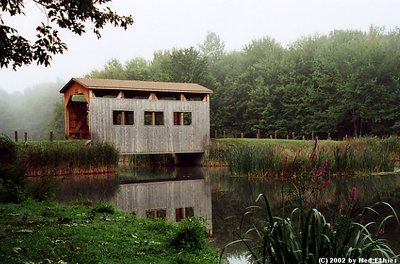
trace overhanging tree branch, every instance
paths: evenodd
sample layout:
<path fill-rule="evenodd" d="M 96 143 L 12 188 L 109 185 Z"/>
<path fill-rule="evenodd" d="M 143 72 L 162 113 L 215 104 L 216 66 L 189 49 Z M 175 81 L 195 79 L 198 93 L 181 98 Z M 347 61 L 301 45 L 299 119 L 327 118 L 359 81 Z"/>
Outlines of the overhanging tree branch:
<path fill-rule="evenodd" d="M 66 29 L 78 35 L 81 35 L 86 32 L 86 23 L 91 21 L 93 33 L 99 38 L 101 37 L 101 29 L 108 24 L 125 29 L 134 23 L 132 16 L 121 16 L 107 7 L 101 7 L 112 0 L 33 0 L 40 7 L 42 7 L 46 16 L 47 23 L 42 23 L 36 27 L 36 39 L 32 42 L 20 35 L 16 29 L 6 25 L 1 17 L 3 13 L 7 13 L 12 16 L 25 15 L 24 11 L 25 7 L 23 0 L 0 0 L 2 13 L 0 15 L 0 67 L 11 67 L 15 70 L 23 65 L 30 64 L 35 61 L 40 65 L 49 66 L 53 55 L 57 54 L 61 54 L 67 49 L 67 45 L 59 38 L 57 29 Z"/>

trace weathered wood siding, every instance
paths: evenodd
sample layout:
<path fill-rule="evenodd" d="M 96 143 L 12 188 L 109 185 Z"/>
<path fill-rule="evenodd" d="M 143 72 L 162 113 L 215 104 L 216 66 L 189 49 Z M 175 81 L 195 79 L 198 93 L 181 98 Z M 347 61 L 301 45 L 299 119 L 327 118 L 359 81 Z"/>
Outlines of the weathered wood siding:
<path fill-rule="evenodd" d="M 210 127 L 209 114 L 209 101 L 184 101 L 162 100 L 130 99 L 108 98 L 91 98 L 90 107 L 91 138 L 96 141 L 112 142 L 120 150 L 121 154 L 145 154 L 168 153 L 185 153 L 204 152 L 205 148 L 209 142 L 209 131 Z M 134 125 L 113 125 L 113 118 L 112 114 L 114 110 L 129 111 L 134 111 Z M 164 125 L 144 125 L 144 111 L 159 111 L 164 113 Z M 173 120 L 173 112 L 192 112 L 192 124 L 188 126 L 175 126 Z"/>
<path fill-rule="evenodd" d="M 211 189 L 204 179 L 200 179 L 196 180 L 191 180 L 173 181 L 126 184 L 121 184 L 117 195 L 113 198 L 112 203 L 119 208 L 125 211 L 136 214 L 141 217 L 145 217 L 148 210 L 158 210 L 162 209 L 166 210 L 166 217 L 171 220 L 175 221 L 176 217 L 176 209 L 191 207 L 193 208 L 194 216 L 200 216 L 206 218 L 208 229 L 212 232 L 212 204 Z"/>

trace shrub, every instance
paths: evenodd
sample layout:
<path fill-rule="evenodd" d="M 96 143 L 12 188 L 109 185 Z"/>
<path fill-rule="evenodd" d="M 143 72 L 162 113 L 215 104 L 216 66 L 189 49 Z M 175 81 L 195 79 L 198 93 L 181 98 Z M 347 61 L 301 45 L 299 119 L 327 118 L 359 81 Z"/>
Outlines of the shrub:
<path fill-rule="evenodd" d="M 38 201 L 43 201 L 52 199 L 55 195 L 56 182 L 54 181 L 54 177 L 51 175 L 42 175 L 44 176 L 29 180 L 25 186 L 25 188 L 26 192 L 29 196 Z"/>

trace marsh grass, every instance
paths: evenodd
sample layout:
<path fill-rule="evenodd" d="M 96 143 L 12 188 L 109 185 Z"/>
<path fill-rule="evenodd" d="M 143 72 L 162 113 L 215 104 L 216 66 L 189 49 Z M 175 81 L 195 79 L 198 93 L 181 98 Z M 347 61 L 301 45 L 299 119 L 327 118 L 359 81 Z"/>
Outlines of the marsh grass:
<path fill-rule="evenodd" d="M 245 175 L 259 177 L 297 177 L 309 173 L 316 168 L 321 166 L 324 162 L 328 162 L 328 169 L 331 174 L 336 175 L 362 175 L 374 173 L 395 171 L 395 161 L 399 159 L 400 155 L 400 139 L 397 137 L 390 137 L 385 139 L 369 138 L 356 139 L 347 141 L 317 141 L 316 145 L 314 141 L 286 140 L 244 139 L 228 139 L 214 141 L 209 147 L 206 153 L 205 164 L 216 164 L 225 165 L 229 167 L 232 173 L 239 175 Z"/>
<path fill-rule="evenodd" d="M 50 142 L 42 141 L 44 142 L 23 143 L 18 146 L 18 155 L 25 169 L 27 176 L 39 176 L 49 174 L 56 175 L 79 174 L 103 173 L 115 171 L 118 163 L 118 151 L 112 145 L 105 143 L 97 143 L 86 145 L 82 142 L 68 141 Z"/>

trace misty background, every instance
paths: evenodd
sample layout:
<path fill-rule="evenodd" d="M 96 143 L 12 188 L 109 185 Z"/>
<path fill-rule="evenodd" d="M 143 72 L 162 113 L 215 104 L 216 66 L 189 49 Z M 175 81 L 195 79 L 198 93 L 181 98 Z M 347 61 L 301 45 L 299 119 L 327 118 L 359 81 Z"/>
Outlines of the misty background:
<path fill-rule="evenodd" d="M 63 110 L 62 95 L 58 92 L 64 84 L 63 79 L 56 82 L 42 83 L 26 89 L 22 92 L 19 91 L 10 93 L 0 88 L 0 132 L 4 133 L 14 139 L 14 131 L 18 131 L 20 140 L 23 140 L 24 133 L 27 132 L 30 140 L 48 139 L 50 130 L 57 132 L 57 138 L 63 138 L 64 120 L 63 112 L 60 113 L 60 109 Z"/>

